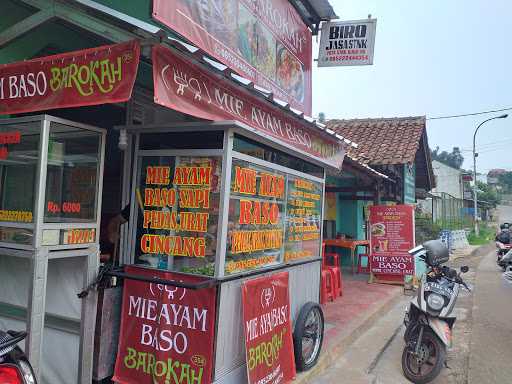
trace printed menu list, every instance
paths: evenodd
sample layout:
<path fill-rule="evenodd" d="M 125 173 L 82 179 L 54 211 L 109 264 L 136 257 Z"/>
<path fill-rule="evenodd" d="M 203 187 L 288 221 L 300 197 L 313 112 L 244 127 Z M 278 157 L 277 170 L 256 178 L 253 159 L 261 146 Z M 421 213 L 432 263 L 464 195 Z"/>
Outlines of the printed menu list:
<path fill-rule="evenodd" d="M 320 184 L 301 178 L 294 178 L 290 177 L 288 184 L 287 213 L 286 241 L 285 254 L 285 261 L 312 257 L 319 253 L 321 213 L 321 188 Z"/>

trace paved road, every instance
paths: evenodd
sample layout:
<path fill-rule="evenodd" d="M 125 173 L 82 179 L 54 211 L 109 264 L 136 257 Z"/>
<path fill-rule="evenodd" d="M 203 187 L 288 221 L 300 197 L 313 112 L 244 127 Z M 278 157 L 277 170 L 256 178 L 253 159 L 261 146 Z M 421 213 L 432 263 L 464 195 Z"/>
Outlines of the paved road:
<path fill-rule="evenodd" d="M 489 254 L 482 261 L 479 267 L 476 282 L 476 289 L 474 295 L 473 320 L 469 366 L 469 384 L 504 383 L 512 383 L 512 286 L 502 280 L 501 273 L 496 265 L 494 254 Z M 512 221 L 512 206 L 499 206 L 500 222 Z"/>

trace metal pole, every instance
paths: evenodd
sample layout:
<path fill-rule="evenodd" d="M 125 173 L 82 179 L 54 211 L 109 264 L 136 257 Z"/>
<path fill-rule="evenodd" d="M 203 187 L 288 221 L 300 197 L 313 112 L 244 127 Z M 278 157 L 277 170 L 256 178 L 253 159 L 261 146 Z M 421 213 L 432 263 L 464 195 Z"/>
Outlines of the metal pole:
<path fill-rule="evenodd" d="M 477 207 L 477 182 L 476 175 L 477 177 L 476 168 L 476 157 L 477 157 L 475 145 L 476 135 L 480 127 L 485 123 L 491 120 L 507 118 L 509 116 L 506 114 L 499 116 L 490 118 L 480 123 L 476 129 L 474 133 L 473 140 L 473 159 L 474 191 L 474 227 L 475 235 L 478 236 L 479 234 L 478 220 Z"/>

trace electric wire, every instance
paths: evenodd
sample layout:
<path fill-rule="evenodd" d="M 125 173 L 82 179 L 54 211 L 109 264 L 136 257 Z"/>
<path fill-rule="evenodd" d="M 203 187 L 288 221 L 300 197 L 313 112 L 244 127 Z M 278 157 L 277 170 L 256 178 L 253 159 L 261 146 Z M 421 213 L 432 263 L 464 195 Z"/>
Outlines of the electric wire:
<path fill-rule="evenodd" d="M 447 119 L 464 117 L 480 115 L 494 113 L 508 111 L 512 111 L 512 107 L 506 107 L 508 108 L 504 108 L 492 110 L 478 112 L 463 114 L 453 115 L 439 116 L 431 117 L 427 117 L 426 120 L 434 120 Z"/>

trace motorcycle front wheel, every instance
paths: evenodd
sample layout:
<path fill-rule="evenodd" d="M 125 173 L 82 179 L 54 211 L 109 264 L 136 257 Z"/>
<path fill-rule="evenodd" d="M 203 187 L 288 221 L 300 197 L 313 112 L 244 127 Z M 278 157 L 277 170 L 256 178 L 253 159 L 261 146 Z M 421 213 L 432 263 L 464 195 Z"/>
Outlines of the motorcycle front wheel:
<path fill-rule="evenodd" d="M 422 339 L 418 355 L 415 354 L 416 344 L 413 340 L 405 345 L 402 355 L 402 367 L 405 377 L 412 382 L 416 384 L 425 384 L 430 382 L 438 376 L 446 359 L 446 347 L 430 329 L 425 329 L 423 333 Z"/>

